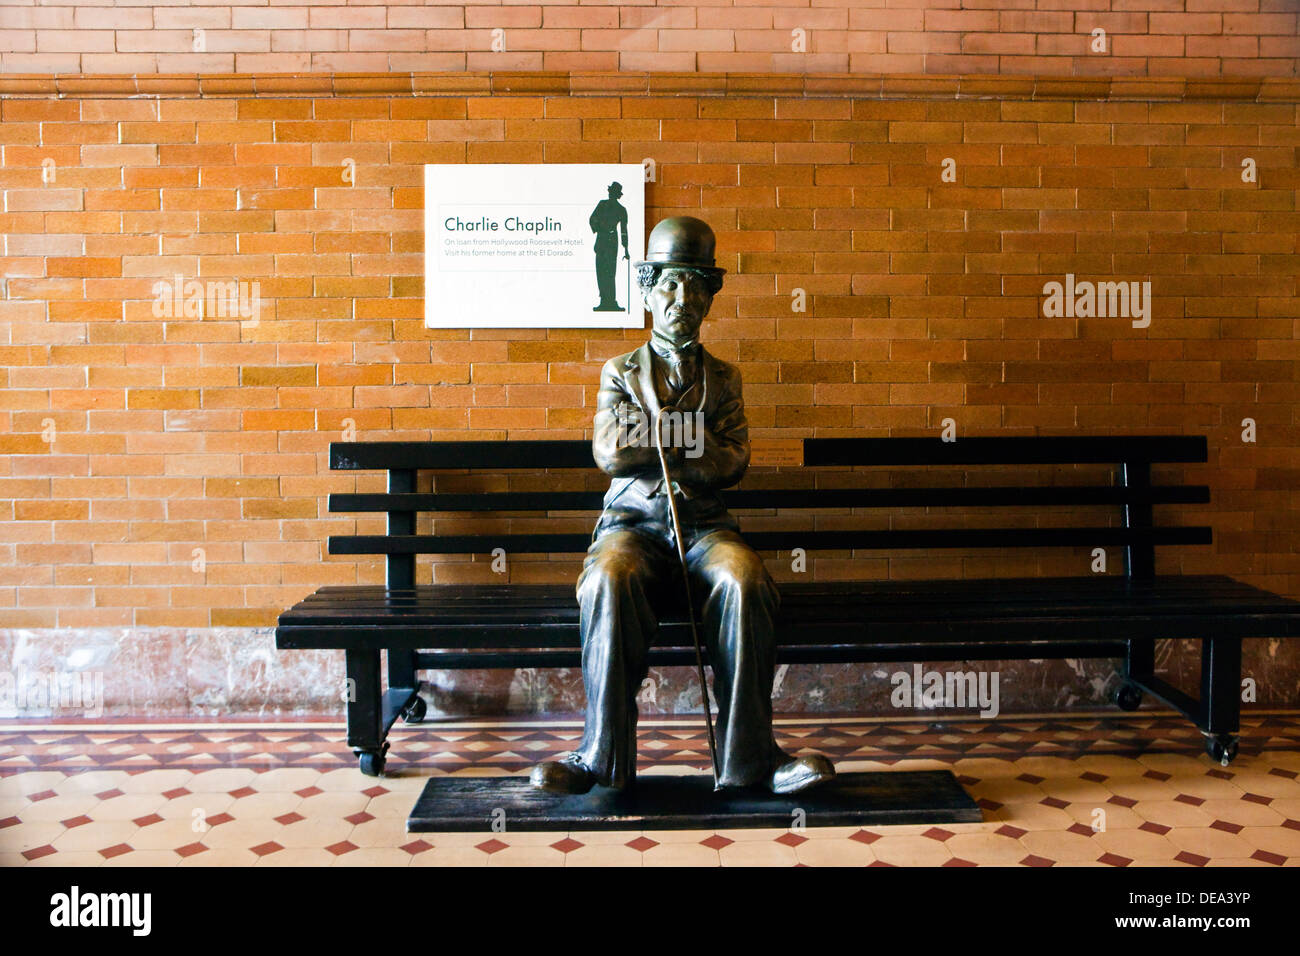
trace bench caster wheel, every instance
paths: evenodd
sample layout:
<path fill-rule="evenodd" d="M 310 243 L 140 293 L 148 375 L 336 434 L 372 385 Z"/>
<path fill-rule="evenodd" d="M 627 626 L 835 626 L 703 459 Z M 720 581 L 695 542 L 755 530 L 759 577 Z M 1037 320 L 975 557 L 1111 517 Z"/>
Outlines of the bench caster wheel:
<path fill-rule="evenodd" d="M 1139 709 L 1143 695 L 1141 689 L 1130 683 L 1122 683 L 1114 695 L 1115 704 L 1125 711 L 1135 711 Z"/>
<path fill-rule="evenodd" d="M 1227 767 L 1238 754 L 1238 739 L 1231 735 L 1218 735 L 1220 736 L 1209 737 L 1206 742 L 1206 750 L 1210 757 L 1220 763 L 1223 767 Z"/>
<path fill-rule="evenodd" d="M 422 722 L 427 714 L 427 704 L 423 698 L 417 695 L 407 706 L 402 713 L 403 718 L 406 723 L 418 723 Z"/>
<path fill-rule="evenodd" d="M 382 776 L 385 770 L 387 743 L 381 751 L 362 751 L 357 753 L 360 771 L 367 776 Z"/>

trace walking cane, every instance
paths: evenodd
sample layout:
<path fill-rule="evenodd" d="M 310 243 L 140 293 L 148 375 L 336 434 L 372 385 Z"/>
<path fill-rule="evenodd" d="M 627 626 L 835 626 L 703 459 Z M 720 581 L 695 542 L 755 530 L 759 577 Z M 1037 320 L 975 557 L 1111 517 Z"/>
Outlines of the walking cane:
<path fill-rule="evenodd" d="M 706 722 L 711 763 L 716 791 L 721 789 L 713 723 L 710 709 L 708 689 L 705 676 L 701 645 L 696 622 L 695 610 L 690 587 L 689 572 L 671 477 L 662 443 L 661 420 L 666 409 L 660 408 L 654 424 L 655 443 L 663 476 L 670 514 L 682 576 L 685 596 L 695 653 L 697 675 L 701 691 Z"/>

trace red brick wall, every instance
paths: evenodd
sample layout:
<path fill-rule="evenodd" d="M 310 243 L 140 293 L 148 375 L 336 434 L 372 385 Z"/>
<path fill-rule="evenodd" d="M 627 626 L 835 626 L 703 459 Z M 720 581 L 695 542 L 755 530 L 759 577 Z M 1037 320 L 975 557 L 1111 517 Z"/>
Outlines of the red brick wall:
<path fill-rule="evenodd" d="M 1294 76 L 1300 51 L 1295 0 L 829 0 L 811 5 L 765 0 L 730 0 L 700 4 L 662 0 L 642 2 L 454 3 L 345 5 L 288 0 L 270 6 L 219 2 L 193 6 L 135 0 L 115 5 L 83 6 L 57 0 L 5 0 L 0 9 L 0 71 L 23 73 L 176 73 L 513 70 L 960 73 L 1056 75 Z M 1092 50 L 1093 30 L 1106 33 L 1104 48 Z"/>
<path fill-rule="evenodd" d="M 936 85 L 934 97 L 882 98 L 875 92 L 832 95 L 467 95 L 8 97 L 0 107 L 4 247 L 0 339 L 0 627 L 271 625 L 281 609 L 322 584 L 381 580 L 379 562 L 328 558 L 323 540 L 366 524 L 327 515 L 324 494 L 378 486 L 327 470 L 326 449 L 351 418 L 361 439 L 584 437 L 600 364 L 644 335 L 576 330 L 430 331 L 422 326 L 422 162 L 657 162 L 647 218 L 690 212 L 714 224 L 729 277 L 704 331 L 709 348 L 742 368 L 755 436 L 931 434 L 950 416 L 963 434 L 1208 433 L 1212 463 L 1187 473 L 1213 485 L 1211 509 L 1178 509 L 1215 527 L 1216 545 L 1166 557 L 1163 569 L 1233 574 L 1292 595 L 1300 594 L 1300 439 L 1296 288 L 1297 99 L 1287 85 L 1251 89 L 1252 100 L 956 99 Z M 1047 319 L 1041 311 L 1043 283 L 1065 277 L 1152 281 L 1152 326 L 1135 330 L 1127 319 Z M 260 282 L 261 322 L 155 318 L 152 285 L 176 275 Z M 915 554 L 824 560 L 821 576 L 1000 573 L 1008 567 L 976 557 Z M 569 563 L 512 565 L 515 580 L 572 579 Z M 1242 419 L 1258 422 L 1258 443 L 1241 442 Z M 807 290 L 808 313 L 790 311 L 795 288 Z M 956 183 L 941 182 L 943 159 L 956 160 Z M 1244 159 L 1256 161 L 1258 182 L 1242 182 Z M 356 161 L 355 185 L 341 180 L 344 159 Z M 440 576 L 487 572 L 449 564 Z M 193 570 L 194 549 L 203 549 L 207 569 Z"/>

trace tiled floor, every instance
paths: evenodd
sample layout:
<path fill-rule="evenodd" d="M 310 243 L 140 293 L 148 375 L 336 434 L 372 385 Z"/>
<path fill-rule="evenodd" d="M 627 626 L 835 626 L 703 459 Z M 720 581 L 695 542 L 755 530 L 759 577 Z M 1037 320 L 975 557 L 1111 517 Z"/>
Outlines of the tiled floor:
<path fill-rule="evenodd" d="M 782 719 L 777 727 L 786 749 L 810 748 L 832 756 L 840 770 L 951 769 L 985 811 L 983 824 L 757 830 L 538 833 L 406 834 L 404 822 L 426 777 L 436 774 L 495 775 L 524 772 L 534 762 L 570 746 L 581 732 L 575 721 L 435 723 L 395 729 L 388 777 L 362 777 L 336 723 L 124 723 L 43 724 L 0 722 L 0 865 L 362 865 L 901 865 L 1300 866 L 1300 714 L 1254 714 L 1245 718 L 1240 757 L 1226 770 L 1203 755 L 1199 733 L 1180 717 L 1145 712 L 1121 717 L 1026 717 L 937 723 L 826 718 Z M 649 773 L 704 769 L 708 754 L 694 720 L 644 721 L 640 746 Z"/>

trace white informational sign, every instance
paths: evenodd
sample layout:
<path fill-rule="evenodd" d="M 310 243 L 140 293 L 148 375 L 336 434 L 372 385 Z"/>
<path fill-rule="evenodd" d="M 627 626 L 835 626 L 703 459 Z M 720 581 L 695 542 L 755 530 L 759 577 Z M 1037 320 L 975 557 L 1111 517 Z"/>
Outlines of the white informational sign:
<path fill-rule="evenodd" d="M 425 165 L 425 326 L 432 328 L 643 328 L 644 312 L 631 266 L 644 256 L 644 174 L 640 164 L 540 164 Z"/>

